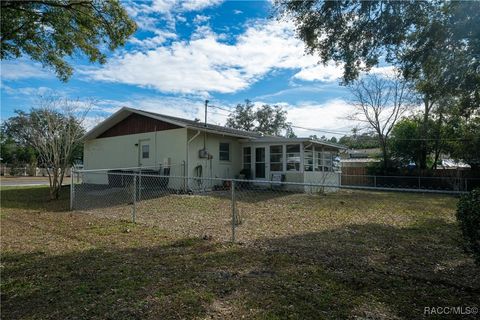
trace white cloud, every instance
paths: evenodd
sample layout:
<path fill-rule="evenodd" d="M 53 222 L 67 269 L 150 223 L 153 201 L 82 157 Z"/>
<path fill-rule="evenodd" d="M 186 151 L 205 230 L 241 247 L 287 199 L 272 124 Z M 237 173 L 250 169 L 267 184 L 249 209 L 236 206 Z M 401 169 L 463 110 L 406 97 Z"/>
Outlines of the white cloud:
<path fill-rule="evenodd" d="M 237 14 L 241 14 L 244 12 L 240 10 L 238 10 L 237 9 L 232 12 L 237 15 Z"/>
<path fill-rule="evenodd" d="M 376 74 L 382 76 L 388 77 L 392 77 L 398 74 L 399 70 L 393 66 L 382 66 L 380 67 L 373 67 L 370 71 L 370 73 Z"/>
<path fill-rule="evenodd" d="M 152 0 L 145 3 L 139 3 L 135 1 L 124 1 L 128 12 L 131 16 L 136 17 L 142 14 L 154 13 L 158 14 L 169 15 L 175 12 L 181 12 L 200 11 L 209 7 L 217 6 L 223 2 L 223 0 L 156 0 Z"/>
<path fill-rule="evenodd" d="M 110 114 L 117 111 L 122 107 L 129 107 L 162 114 L 193 120 L 197 118 L 204 120 L 204 99 L 197 97 L 187 98 L 189 97 L 154 97 L 136 96 L 129 100 L 118 101 L 120 100 L 101 100 L 96 104 L 98 108 L 93 111 L 101 111 L 104 113 Z M 210 108 L 208 114 L 208 122 L 221 125 L 225 123 L 227 117 L 225 112 L 218 112 L 218 110 L 214 108 Z"/>
<path fill-rule="evenodd" d="M 167 31 L 157 30 L 155 32 L 155 36 L 143 39 L 133 38 L 129 41 L 132 43 L 138 45 L 143 48 L 149 49 L 151 48 L 155 48 L 165 43 L 167 40 L 171 39 L 175 39 L 178 37 L 175 33 Z"/>
<path fill-rule="evenodd" d="M 343 68 L 333 62 L 326 65 L 320 64 L 315 65 L 304 68 L 296 74 L 295 73 L 294 78 L 307 81 L 314 81 L 316 80 L 326 82 L 331 82 L 336 80 L 342 77 L 343 73 Z"/>
<path fill-rule="evenodd" d="M 295 126 L 314 129 L 320 129 L 331 132 L 326 132 L 294 128 L 295 133 L 299 136 L 303 137 L 311 135 L 316 135 L 320 138 L 323 134 L 328 137 L 335 136 L 341 136 L 349 131 L 358 124 L 345 118 L 353 112 L 353 107 L 345 101 L 341 99 L 333 99 L 320 104 L 316 103 L 304 103 L 297 105 L 291 105 L 286 108 L 288 112 L 287 119 Z M 332 133 L 334 132 L 338 132 L 338 134 Z"/>
<path fill-rule="evenodd" d="M 32 97 L 37 96 L 41 96 L 54 93 L 54 90 L 48 87 L 41 86 L 39 87 L 23 87 L 14 89 L 14 93 L 18 95 L 18 94 L 30 96 Z"/>
<path fill-rule="evenodd" d="M 22 61 L 16 60 L 15 62 L 7 61 L 1 61 L 0 65 L 1 75 L 1 80 L 18 80 L 30 78 L 48 78 L 52 76 L 51 74 L 46 71 L 38 64 L 27 63 Z"/>
<path fill-rule="evenodd" d="M 175 30 L 176 22 L 186 22 L 186 18 L 182 14 L 187 12 L 198 11 L 202 10 L 206 8 L 219 5 L 224 0 L 152 0 L 146 1 L 122 0 L 123 3 L 130 16 L 134 19 L 141 30 L 151 31 L 154 32 L 160 28 L 165 28 L 166 27 L 171 30 Z"/>
<path fill-rule="evenodd" d="M 135 52 L 115 57 L 105 66 L 101 69 L 86 71 L 93 79 L 107 81 L 124 83 L 154 88 L 163 92 L 173 93 L 204 94 L 209 92 L 230 93 L 244 89 L 261 78 L 274 69 L 303 69 L 296 76 L 306 80 L 317 80 L 311 74 L 318 71 L 317 58 L 304 54 L 304 44 L 294 36 L 293 26 L 286 22 L 256 20 L 251 22 L 251 26 L 246 29 L 244 33 L 238 36 L 234 45 L 222 42 L 220 37 L 207 26 L 198 27 L 189 41 L 175 41 L 169 46 L 163 46 L 142 52 Z M 331 66 L 324 68 L 323 81 L 334 81 L 341 73 L 341 69 Z"/>
<path fill-rule="evenodd" d="M 186 1 L 181 1 L 181 6 L 183 10 L 190 11 L 199 11 L 204 9 L 208 7 L 216 6 L 223 2 L 223 0 L 188 0 Z"/>
<path fill-rule="evenodd" d="M 200 24 L 206 22 L 210 20 L 210 17 L 208 16 L 198 14 L 194 17 L 193 22 L 196 24 Z"/>

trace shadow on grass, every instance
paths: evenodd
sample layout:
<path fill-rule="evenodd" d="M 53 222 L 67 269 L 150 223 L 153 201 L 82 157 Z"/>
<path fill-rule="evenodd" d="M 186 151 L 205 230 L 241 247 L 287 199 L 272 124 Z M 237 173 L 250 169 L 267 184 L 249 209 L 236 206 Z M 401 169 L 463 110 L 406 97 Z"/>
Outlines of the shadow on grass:
<path fill-rule="evenodd" d="M 2 187 L 1 190 L 2 208 L 23 209 L 43 210 L 59 212 L 60 211 L 65 211 L 69 210 L 69 186 L 62 186 L 59 199 L 57 200 L 49 200 L 49 186 L 32 186 L 10 187 Z"/>
<path fill-rule="evenodd" d="M 459 238 L 456 225 L 437 219 L 424 221 L 413 227 L 400 229 L 378 224 L 355 225 L 333 230 L 259 241 L 252 246 L 228 246 L 198 239 L 188 239 L 150 247 L 124 249 L 105 247 L 62 255 L 48 255 L 40 252 L 3 254 L 2 305 L 2 319 L 38 318 L 119 319 L 190 319 L 208 316 L 215 318 L 245 318 L 343 319 L 357 316 L 388 319 L 397 318 L 421 318 L 424 306 L 478 306 L 480 291 L 480 270 L 462 254 L 457 242 Z"/>

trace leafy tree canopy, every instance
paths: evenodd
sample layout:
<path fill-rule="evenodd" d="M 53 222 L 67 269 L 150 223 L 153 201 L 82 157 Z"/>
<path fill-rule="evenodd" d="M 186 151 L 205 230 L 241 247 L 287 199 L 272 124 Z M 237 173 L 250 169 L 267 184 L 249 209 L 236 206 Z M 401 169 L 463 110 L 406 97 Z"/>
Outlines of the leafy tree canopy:
<path fill-rule="evenodd" d="M 471 166 L 474 171 L 480 171 L 480 115 L 469 119 L 461 117 L 452 120 L 449 125 L 451 126 L 454 133 L 453 136 L 460 137 L 458 140 L 450 140 L 447 147 L 450 154 L 454 159 L 463 161 Z"/>
<path fill-rule="evenodd" d="M 280 106 L 274 104 L 273 106 L 266 104 L 257 109 L 251 101 L 247 100 L 246 99 L 245 104 L 238 104 L 233 112 L 228 117 L 226 124 L 229 127 L 242 130 L 259 132 L 266 135 L 279 136 L 284 132 L 286 136 L 293 137 L 294 135 L 291 124 L 287 122 L 287 111 Z"/>
<path fill-rule="evenodd" d="M 342 1 L 317 1 L 277 0 L 277 6 L 280 14 L 293 20 L 296 26 L 298 35 L 304 42 L 310 54 L 319 54 L 321 62 L 325 63 L 331 60 L 344 64 L 344 82 L 349 83 L 357 78 L 361 71 L 367 71 L 380 63 L 383 59 L 399 67 L 406 79 L 419 80 L 427 80 L 419 82 L 419 88 L 422 93 L 431 91 L 442 92 L 448 91 L 459 97 L 465 109 L 478 108 L 480 101 L 480 18 L 480 1 L 362 1 L 358 0 Z"/>
<path fill-rule="evenodd" d="M 6 125 L 2 125 L 0 136 L 0 152 L 2 160 L 0 162 L 11 165 L 23 165 L 30 164 L 37 165 L 37 157 L 38 155 L 33 148 L 20 143 L 6 131 L 5 126 Z"/>
<path fill-rule="evenodd" d="M 136 29 L 136 24 L 130 18 L 125 10 L 117 0 L 49 0 L 13 1 L 1 0 L 1 42 L 0 59 L 12 59 L 27 55 L 33 60 L 41 62 L 44 66 L 53 68 L 60 79 L 66 81 L 72 74 L 72 67 L 66 62 L 65 58 L 80 52 L 86 55 L 91 62 L 105 63 L 106 56 L 102 49 L 106 48 L 113 50 L 125 44 L 127 39 Z"/>
<path fill-rule="evenodd" d="M 358 134 L 355 132 L 351 135 L 345 135 L 339 139 L 339 143 L 348 147 L 352 149 L 362 149 L 379 148 L 379 143 L 378 139 L 375 134 L 367 133 Z"/>

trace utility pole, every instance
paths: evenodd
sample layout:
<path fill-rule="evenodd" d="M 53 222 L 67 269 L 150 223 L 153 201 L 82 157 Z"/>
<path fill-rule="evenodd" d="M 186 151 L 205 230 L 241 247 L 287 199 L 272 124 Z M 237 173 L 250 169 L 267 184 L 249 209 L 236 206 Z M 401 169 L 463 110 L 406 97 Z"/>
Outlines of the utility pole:
<path fill-rule="evenodd" d="M 207 111 L 209 100 L 205 100 L 205 119 L 204 126 L 207 127 Z"/>
<path fill-rule="evenodd" d="M 204 128 L 206 129 L 207 127 L 207 112 L 209 100 L 205 100 L 205 117 Z M 206 150 L 206 131 L 205 129 L 204 131 L 204 144 L 203 149 Z"/>

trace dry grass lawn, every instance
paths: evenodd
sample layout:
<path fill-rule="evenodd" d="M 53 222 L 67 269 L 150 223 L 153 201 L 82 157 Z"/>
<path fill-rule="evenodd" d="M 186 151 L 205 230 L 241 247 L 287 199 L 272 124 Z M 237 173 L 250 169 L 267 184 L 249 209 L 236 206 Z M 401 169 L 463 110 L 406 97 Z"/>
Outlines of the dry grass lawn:
<path fill-rule="evenodd" d="M 350 192 L 311 196 L 300 194 L 272 194 L 253 192 L 238 195 L 238 204 L 241 221 L 237 228 L 237 244 L 228 243 L 231 235 L 230 204 L 227 197 L 219 194 L 204 196 L 173 195 L 142 201 L 137 208 L 137 224 L 131 224 L 131 206 L 121 206 L 81 212 L 68 212 L 68 189 L 59 201 L 46 201 L 48 190 L 44 187 L 25 187 L 21 188 L 2 188 L 1 234 L 2 238 L 1 310 L 3 319 L 239 319 L 423 319 L 424 306 L 480 306 L 480 270 L 462 250 L 461 239 L 454 217 L 457 199 L 449 196 L 396 193 Z M 432 319 L 459 318 L 459 316 L 428 316 Z"/>

